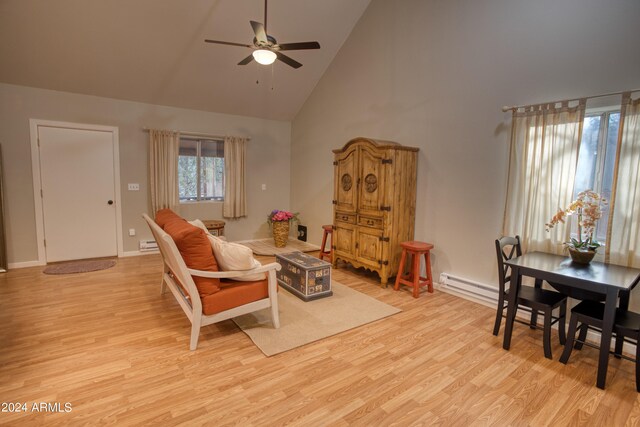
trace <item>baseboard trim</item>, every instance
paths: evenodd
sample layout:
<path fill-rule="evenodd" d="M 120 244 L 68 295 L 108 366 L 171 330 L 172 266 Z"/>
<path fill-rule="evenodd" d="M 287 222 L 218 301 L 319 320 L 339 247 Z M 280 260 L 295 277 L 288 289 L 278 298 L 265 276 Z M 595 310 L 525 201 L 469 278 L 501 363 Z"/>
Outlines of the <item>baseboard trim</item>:
<path fill-rule="evenodd" d="M 47 262 L 43 262 L 36 260 L 32 261 L 20 262 L 8 263 L 8 268 L 9 270 L 13 269 L 17 269 L 33 267 L 40 266 L 45 266 Z M 160 252 L 157 250 L 153 251 L 143 251 L 145 252 L 137 251 L 132 251 L 124 252 L 118 257 L 128 257 L 150 255 L 157 254 Z"/>
<path fill-rule="evenodd" d="M 39 266 L 43 266 L 47 264 L 38 260 L 33 261 L 20 262 L 12 263 L 8 263 L 8 269 L 16 269 L 32 267 Z"/>
<path fill-rule="evenodd" d="M 123 252 L 120 257 L 126 257 L 141 256 L 148 255 L 159 254 L 159 250 L 144 251 L 140 251 L 138 250 L 136 251 L 131 251 Z"/>

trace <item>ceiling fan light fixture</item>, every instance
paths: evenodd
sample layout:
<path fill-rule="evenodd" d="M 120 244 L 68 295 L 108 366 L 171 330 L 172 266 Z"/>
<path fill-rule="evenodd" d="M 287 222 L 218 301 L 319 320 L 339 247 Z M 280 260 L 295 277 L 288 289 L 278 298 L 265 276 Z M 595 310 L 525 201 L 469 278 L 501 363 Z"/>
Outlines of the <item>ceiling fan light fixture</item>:
<path fill-rule="evenodd" d="M 263 65 L 270 65 L 276 60 L 277 56 L 273 51 L 265 49 L 256 49 L 252 54 L 255 60 L 259 63 Z"/>

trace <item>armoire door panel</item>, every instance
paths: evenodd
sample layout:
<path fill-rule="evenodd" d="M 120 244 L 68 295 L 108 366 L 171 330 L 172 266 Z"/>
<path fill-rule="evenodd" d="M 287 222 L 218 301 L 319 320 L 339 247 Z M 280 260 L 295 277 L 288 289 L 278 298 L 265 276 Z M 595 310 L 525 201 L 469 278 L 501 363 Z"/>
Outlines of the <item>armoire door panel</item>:
<path fill-rule="evenodd" d="M 385 180 L 383 163 L 384 157 L 384 153 L 372 150 L 362 146 L 360 150 L 359 182 L 358 212 L 365 215 L 382 216 L 382 212 L 379 208 L 384 205 L 384 192 Z"/>
<path fill-rule="evenodd" d="M 337 256 L 353 256 L 355 249 L 355 231 L 354 227 L 347 224 L 343 224 L 336 222 L 334 226 L 333 236 L 334 240 L 333 242 L 335 247 L 334 252 Z"/>
<path fill-rule="evenodd" d="M 362 263 L 365 263 L 377 267 L 382 256 L 381 250 L 382 246 L 382 242 L 380 238 L 382 234 L 381 230 L 366 229 L 362 227 L 357 230 L 356 251 L 356 260 Z"/>
<path fill-rule="evenodd" d="M 335 187 L 334 193 L 336 198 L 336 209 L 345 212 L 355 212 L 357 205 L 357 148 L 344 153 L 336 158 L 337 165 L 335 167 L 334 185 Z"/>

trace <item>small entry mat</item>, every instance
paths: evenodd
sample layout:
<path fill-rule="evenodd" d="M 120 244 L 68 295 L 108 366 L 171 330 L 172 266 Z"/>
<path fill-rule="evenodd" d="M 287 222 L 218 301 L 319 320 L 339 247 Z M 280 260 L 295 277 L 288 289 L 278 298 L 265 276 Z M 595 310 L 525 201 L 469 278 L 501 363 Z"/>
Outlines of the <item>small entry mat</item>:
<path fill-rule="evenodd" d="M 101 259 L 99 260 L 84 260 L 65 262 L 49 265 L 43 270 L 44 274 L 60 275 L 61 274 L 70 274 L 88 272 L 102 270 L 110 268 L 116 265 L 116 261 L 109 259 Z"/>

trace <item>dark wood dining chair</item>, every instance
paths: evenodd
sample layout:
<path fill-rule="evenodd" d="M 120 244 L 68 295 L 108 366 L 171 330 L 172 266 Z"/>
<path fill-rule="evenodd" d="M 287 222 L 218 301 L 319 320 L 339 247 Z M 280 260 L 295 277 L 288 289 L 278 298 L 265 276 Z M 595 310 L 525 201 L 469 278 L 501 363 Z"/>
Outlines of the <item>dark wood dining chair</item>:
<path fill-rule="evenodd" d="M 583 345 L 599 348 L 599 346 L 586 341 L 587 333 L 589 329 L 595 330 L 601 332 L 604 314 L 604 303 L 593 301 L 582 301 L 571 310 L 568 335 L 560 362 L 566 364 L 572 352 L 573 348 L 580 350 Z M 630 360 L 635 362 L 636 390 L 640 393 L 640 345 L 637 344 L 640 339 L 640 314 L 626 310 L 618 307 L 616 311 L 614 327 L 614 334 L 616 338 L 616 350 L 614 353 L 616 357 Z M 630 358 L 622 354 L 622 341 L 630 342 L 636 346 L 636 354 L 635 358 Z M 580 323 L 579 334 L 578 338 L 574 338 L 578 330 L 578 322 Z"/>
<path fill-rule="evenodd" d="M 544 354 L 546 358 L 552 359 L 551 342 L 551 328 L 554 323 L 558 323 L 559 337 L 561 345 L 566 343 L 565 326 L 567 297 L 561 293 L 541 288 L 541 283 L 537 283 L 535 287 L 521 285 L 518 297 L 518 308 L 530 312 L 531 316 L 529 323 L 514 319 L 520 323 L 527 324 L 533 329 L 538 329 L 537 320 L 538 313 L 544 314 L 543 326 L 543 342 Z M 498 304 L 493 334 L 497 336 L 499 332 L 501 322 L 504 315 L 504 311 L 508 306 L 508 299 L 509 291 L 506 287 L 510 284 L 511 274 L 511 268 L 504 262 L 522 254 L 519 236 L 512 237 L 506 236 L 495 241 L 496 252 L 498 261 L 499 287 Z M 558 316 L 554 318 L 552 314 L 554 309 L 558 309 Z"/>

